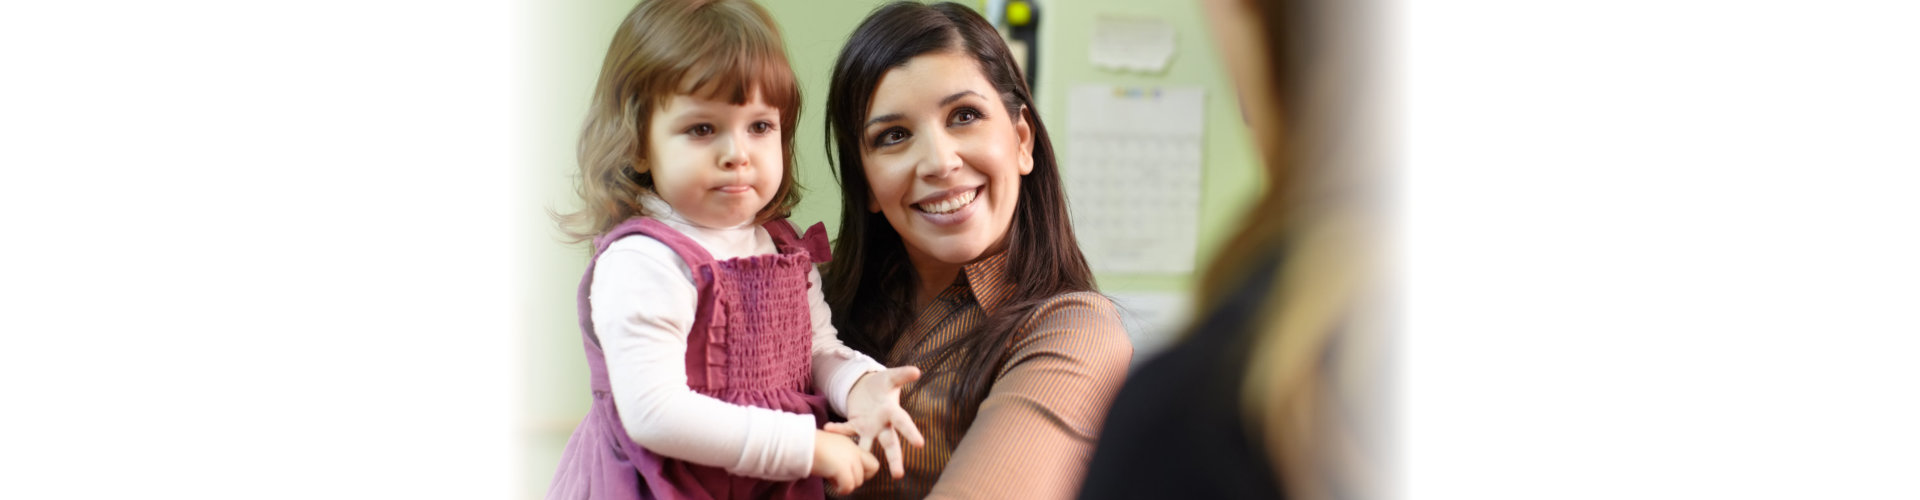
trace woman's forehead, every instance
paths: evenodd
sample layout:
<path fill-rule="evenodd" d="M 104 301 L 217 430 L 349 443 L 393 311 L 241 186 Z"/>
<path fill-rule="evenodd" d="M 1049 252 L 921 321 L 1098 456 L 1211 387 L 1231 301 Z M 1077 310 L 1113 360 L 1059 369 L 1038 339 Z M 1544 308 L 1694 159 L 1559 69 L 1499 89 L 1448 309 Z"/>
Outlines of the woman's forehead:
<path fill-rule="evenodd" d="M 974 96 L 991 100 L 996 93 L 975 59 L 949 50 L 917 56 L 883 74 L 875 89 L 870 116 L 879 116 L 894 113 L 943 107 L 957 99 Z"/>

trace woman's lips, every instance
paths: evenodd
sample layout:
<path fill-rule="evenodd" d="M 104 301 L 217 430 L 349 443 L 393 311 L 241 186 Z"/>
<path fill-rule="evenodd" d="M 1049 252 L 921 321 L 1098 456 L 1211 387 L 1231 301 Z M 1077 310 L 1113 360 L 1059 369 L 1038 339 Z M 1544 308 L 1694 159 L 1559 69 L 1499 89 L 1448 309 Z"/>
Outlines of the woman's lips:
<path fill-rule="evenodd" d="M 971 188 L 963 188 L 933 195 L 925 198 L 913 204 L 913 208 L 921 212 L 932 215 L 940 215 L 951 214 L 972 204 L 977 198 L 980 188 L 976 186 Z"/>
<path fill-rule="evenodd" d="M 960 224 L 969 219 L 971 215 L 978 211 L 980 196 L 982 188 L 978 187 L 972 189 L 935 197 L 931 200 L 912 205 L 914 213 L 926 221 L 936 226 L 951 226 Z M 939 213 L 930 209 L 945 209 Z"/>

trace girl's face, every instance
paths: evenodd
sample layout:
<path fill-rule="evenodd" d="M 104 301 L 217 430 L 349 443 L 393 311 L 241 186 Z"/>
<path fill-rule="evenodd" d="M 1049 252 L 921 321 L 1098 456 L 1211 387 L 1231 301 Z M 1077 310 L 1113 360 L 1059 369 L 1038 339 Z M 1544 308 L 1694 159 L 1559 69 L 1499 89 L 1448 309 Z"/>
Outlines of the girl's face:
<path fill-rule="evenodd" d="M 862 134 L 861 160 L 870 188 L 869 210 L 883 214 L 902 237 L 911 260 L 920 270 L 932 265 L 960 266 L 1002 248 L 1018 199 L 1021 177 L 1033 171 L 1031 126 L 1018 114 L 1011 114 L 974 59 L 952 50 L 921 55 L 884 74 L 878 84 Z"/>
<path fill-rule="evenodd" d="M 757 91 L 747 103 L 739 105 L 676 94 L 651 116 L 648 131 L 646 167 L 653 177 L 655 192 L 683 217 L 697 225 L 715 228 L 732 228 L 752 223 L 758 213 L 772 201 L 781 182 L 785 167 L 781 139 L 779 110 L 766 104 Z"/>

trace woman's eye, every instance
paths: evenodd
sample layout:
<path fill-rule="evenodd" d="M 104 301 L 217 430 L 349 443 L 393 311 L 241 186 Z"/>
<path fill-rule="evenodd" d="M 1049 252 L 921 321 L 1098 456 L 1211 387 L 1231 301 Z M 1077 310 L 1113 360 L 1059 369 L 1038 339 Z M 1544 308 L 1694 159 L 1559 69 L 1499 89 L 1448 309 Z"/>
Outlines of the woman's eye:
<path fill-rule="evenodd" d="M 970 108 L 963 108 L 955 112 L 952 121 L 956 124 L 966 124 L 979 120 L 983 116 L 977 111 Z"/>
<path fill-rule="evenodd" d="M 715 131 L 714 127 L 709 124 L 697 124 L 687 129 L 687 133 L 698 137 L 702 137 L 712 135 Z"/>
<path fill-rule="evenodd" d="M 908 138 L 909 134 L 902 129 L 894 128 L 883 132 L 876 136 L 873 142 L 874 147 L 881 147 L 896 144 Z"/>

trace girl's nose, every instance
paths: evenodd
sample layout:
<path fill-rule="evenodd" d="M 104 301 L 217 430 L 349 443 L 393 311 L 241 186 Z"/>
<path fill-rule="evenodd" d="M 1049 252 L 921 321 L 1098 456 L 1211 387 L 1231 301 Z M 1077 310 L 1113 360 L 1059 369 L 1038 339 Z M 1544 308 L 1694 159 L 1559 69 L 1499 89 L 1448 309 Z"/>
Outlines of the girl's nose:
<path fill-rule="evenodd" d="M 729 134 L 724 137 L 720 138 L 717 145 L 721 148 L 720 165 L 723 169 L 731 170 L 745 165 L 748 161 L 748 157 L 736 138 Z"/>

